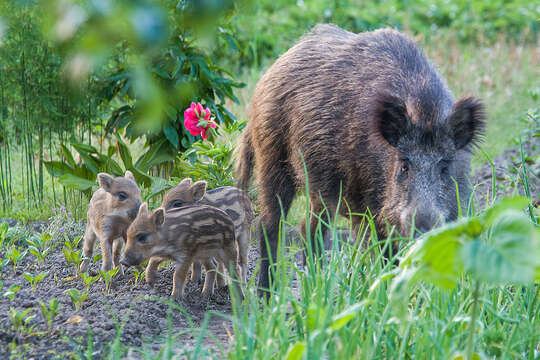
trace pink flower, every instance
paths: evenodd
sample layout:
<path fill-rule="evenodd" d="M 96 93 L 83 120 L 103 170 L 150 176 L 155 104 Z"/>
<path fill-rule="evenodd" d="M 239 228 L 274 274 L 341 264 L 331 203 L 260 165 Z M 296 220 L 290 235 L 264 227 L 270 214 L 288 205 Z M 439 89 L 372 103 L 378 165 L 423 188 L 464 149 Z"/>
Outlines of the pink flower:
<path fill-rule="evenodd" d="M 194 136 L 201 135 L 203 139 L 207 139 L 208 135 L 208 128 L 216 128 L 216 124 L 213 118 L 211 118 L 211 113 L 209 108 L 205 108 L 199 103 L 191 103 L 190 108 L 186 109 L 184 113 L 184 125 L 187 130 Z"/>

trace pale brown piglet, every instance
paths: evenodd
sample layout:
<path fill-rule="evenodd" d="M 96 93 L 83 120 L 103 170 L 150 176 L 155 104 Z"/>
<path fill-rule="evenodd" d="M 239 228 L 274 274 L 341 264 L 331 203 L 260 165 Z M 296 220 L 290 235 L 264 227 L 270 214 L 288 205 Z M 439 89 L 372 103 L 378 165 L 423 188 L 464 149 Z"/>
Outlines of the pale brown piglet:
<path fill-rule="evenodd" d="M 123 243 L 126 238 L 127 229 L 135 217 L 142 201 L 140 190 L 131 171 L 126 171 L 125 176 L 115 178 L 105 173 L 98 174 L 98 182 L 101 187 L 94 192 L 89 204 L 87 214 L 87 223 L 84 236 L 83 254 L 84 258 L 80 266 L 80 272 L 87 272 L 93 252 L 95 240 L 99 239 L 102 255 L 102 271 L 110 271 L 114 266 L 118 266 Z M 123 274 L 122 266 L 119 271 Z"/>

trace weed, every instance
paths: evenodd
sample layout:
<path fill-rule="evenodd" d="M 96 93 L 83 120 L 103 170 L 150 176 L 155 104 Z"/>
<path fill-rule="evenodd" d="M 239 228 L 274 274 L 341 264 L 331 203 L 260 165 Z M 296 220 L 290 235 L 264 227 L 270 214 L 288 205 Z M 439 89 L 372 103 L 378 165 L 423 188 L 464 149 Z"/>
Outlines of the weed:
<path fill-rule="evenodd" d="M 6 251 L 6 256 L 9 261 L 11 262 L 13 271 L 15 274 L 17 265 L 21 262 L 26 255 L 27 254 L 27 250 L 22 251 L 14 245 L 13 244 L 7 252 Z"/>
<path fill-rule="evenodd" d="M 21 312 L 17 311 L 15 308 L 11 307 L 10 308 L 9 316 L 13 329 L 19 338 L 26 334 L 27 335 L 31 334 L 36 325 L 30 325 L 30 321 L 36 316 L 31 314 L 32 308 L 27 309 Z"/>
<path fill-rule="evenodd" d="M 27 272 L 23 274 L 23 277 L 30 283 L 32 287 L 32 291 L 35 292 L 38 283 L 44 279 L 47 276 L 48 272 L 42 272 L 38 274 L 34 274 L 28 273 Z"/>
<path fill-rule="evenodd" d="M 105 289 L 106 294 L 109 294 L 110 292 L 114 277 L 117 273 L 119 269 L 120 268 L 116 267 L 108 271 L 105 271 L 99 270 L 99 273 L 105 284 Z"/>
<path fill-rule="evenodd" d="M 64 292 L 69 295 L 74 305 L 74 307 L 75 311 L 79 311 L 82 305 L 87 298 L 89 293 L 87 292 L 89 291 L 80 291 L 76 289 L 69 289 Z"/>
<path fill-rule="evenodd" d="M 36 256 L 38 260 L 38 264 L 42 264 L 45 258 L 52 250 L 49 244 L 51 237 L 49 234 L 44 234 L 40 236 L 34 236 L 27 240 L 28 248 L 29 252 L 35 256 Z"/>
<path fill-rule="evenodd" d="M 52 324 L 54 320 L 54 318 L 59 314 L 58 307 L 59 309 L 59 304 L 57 300 L 53 298 L 53 299 L 50 300 L 48 305 L 39 300 L 39 304 L 41 309 L 42 315 L 47 327 L 47 331 L 50 333 L 52 329 Z"/>
<path fill-rule="evenodd" d="M 3 295 L 3 297 L 9 297 L 11 301 L 13 301 L 17 292 L 21 289 L 21 286 L 19 285 L 13 284 Z"/>
<path fill-rule="evenodd" d="M 90 276 L 85 273 L 81 273 L 79 274 L 85 285 L 86 291 L 90 291 L 89 290 L 92 284 L 99 280 L 100 276 L 98 275 L 94 276 Z"/>

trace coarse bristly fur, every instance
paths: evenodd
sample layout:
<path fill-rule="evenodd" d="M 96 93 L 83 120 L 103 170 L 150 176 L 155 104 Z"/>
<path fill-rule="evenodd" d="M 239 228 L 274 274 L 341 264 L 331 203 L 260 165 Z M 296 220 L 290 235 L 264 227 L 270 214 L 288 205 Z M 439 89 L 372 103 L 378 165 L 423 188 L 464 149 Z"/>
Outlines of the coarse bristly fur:
<path fill-rule="evenodd" d="M 231 218 L 235 227 L 235 235 L 238 247 L 242 281 L 246 282 L 249 246 L 251 237 L 251 224 L 254 218 L 254 211 L 250 200 L 246 193 L 240 189 L 230 186 L 220 187 L 206 192 L 207 183 L 204 181 L 193 182 L 191 178 L 185 178 L 176 186 L 168 191 L 164 196 L 161 207 L 168 211 L 188 205 L 196 204 L 212 206 L 220 209 L 226 212 Z M 192 280 L 201 280 L 201 268 L 199 263 L 193 263 Z M 218 279 L 218 285 L 223 286 L 223 277 L 219 275 L 223 272 L 222 264 L 220 264 Z"/>
<path fill-rule="evenodd" d="M 102 271 L 112 270 L 113 265 L 118 267 L 122 247 L 128 227 L 134 219 L 142 202 L 140 190 L 131 171 L 126 171 L 125 176 L 113 178 L 110 174 L 102 173 L 98 174 L 98 181 L 100 188 L 94 192 L 89 204 L 87 214 L 87 224 L 83 239 L 83 260 L 80 266 L 81 273 L 87 271 L 93 252 L 95 240 L 99 239 L 102 255 Z M 123 274 L 122 266 L 119 271 Z"/>
<path fill-rule="evenodd" d="M 121 263 L 127 266 L 137 265 L 150 258 L 146 271 L 146 279 L 149 286 L 154 286 L 157 267 L 162 261 L 171 260 L 176 263 L 176 269 L 174 274 L 172 295 L 177 299 L 182 298 L 188 271 L 194 261 L 201 261 L 207 270 L 203 291 L 204 296 L 212 294 L 216 275 L 215 266 L 212 260 L 216 259 L 227 267 L 234 278 L 238 279 L 238 264 L 233 222 L 226 213 L 214 207 L 199 205 L 185 206 L 166 213 L 162 207 L 150 212 L 145 202 L 140 208 L 137 217 L 130 226 L 127 233 L 127 242 Z M 239 296 L 243 296 L 239 285 L 235 280 L 234 285 Z"/>
<path fill-rule="evenodd" d="M 263 239 L 264 226 L 272 254 L 268 252 L 264 240 L 260 243 L 262 262 L 259 283 L 264 289 L 269 286 L 268 255 L 275 259 L 281 208 L 287 214 L 295 193 L 305 185 L 304 162 L 309 180 L 311 214 L 318 215 L 326 207 L 331 217 L 337 212 L 347 217 L 347 207 L 354 213 L 364 213 L 368 209 L 373 214 L 378 234 L 387 236 L 387 225 L 394 226 L 402 235 L 419 234 L 440 223 L 456 219 L 459 206 L 466 207 L 470 192 L 468 177 L 471 151 L 481 138 L 485 124 L 484 108 L 481 102 L 473 98 L 465 98 L 456 102 L 444 81 L 416 44 L 398 31 L 387 29 L 355 34 L 331 25 L 318 25 L 272 65 L 257 84 L 250 107 L 249 120 L 242 139 L 237 168 L 238 186 L 246 190 L 256 163 L 261 217 L 259 238 Z M 453 179 L 457 182 L 462 203 L 457 205 L 456 186 Z M 317 224 L 317 216 L 311 216 L 310 226 L 313 230 Z M 362 218 L 353 216 L 353 225 L 357 229 Z M 337 209 L 340 192 L 346 204 Z"/>

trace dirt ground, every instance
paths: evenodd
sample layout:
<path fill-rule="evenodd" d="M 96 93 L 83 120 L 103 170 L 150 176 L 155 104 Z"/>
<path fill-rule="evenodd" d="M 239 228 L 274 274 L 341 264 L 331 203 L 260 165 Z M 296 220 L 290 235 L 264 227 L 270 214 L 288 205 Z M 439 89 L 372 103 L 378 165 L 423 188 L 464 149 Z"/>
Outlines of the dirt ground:
<path fill-rule="evenodd" d="M 158 339 L 166 336 L 168 332 L 168 318 L 171 318 L 172 333 L 187 332 L 177 340 L 187 345 L 194 343 L 197 335 L 190 330 L 189 321 L 196 327 L 200 325 L 209 309 L 230 315 L 231 311 L 227 289 L 219 289 L 213 296 L 206 300 L 200 296 L 201 285 L 190 281 L 186 287 L 186 299 L 180 304 L 185 310 L 185 314 L 177 309 L 169 310 L 168 297 L 172 288 L 172 264 L 160 269 L 156 292 L 152 294 L 142 278 L 135 286 L 135 279 L 131 271 L 127 271 L 125 277 L 117 280 L 115 287 L 110 294 L 104 294 L 102 281 L 94 283 L 90 289 L 88 299 L 84 302 L 80 311 L 75 312 L 71 300 L 65 291 L 69 289 L 84 290 L 84 284 L 76 274 L 73 266 L 67 267 L 60 246 L 56 251 L 47 257 L 44 264 L 38 266 L 33 255 L 27 255 L 15 275 L 9 266 L 3 267 L 1 280 L 3 285 L 0 295 L 4 293 L 14 284 L 22 285 L 12 302 L 6 297 L 0 296 L 0 358 L 10 358 L 10 343 L 25 344 L 17 349 L 24 349 L 20 357 L 41 359 L 69 357 L 74 354 L 85 352 L 90 338 L 93 344 L 92 354 L 97 360 L 105 354 L 105 347 L 114 339 L 118 326 L 123 326 L 120 340 L 128 346 L 139 347 L 144 344 L 157 350 L 160 346 Z M 10 325 L 9 308 L 13 307 L 20 311 L 31 308 L 34 316 L 29 325 L 35 326 L 34 332 L 45 332 L 46 326 L 39 309 L 38 300 L 46 302 L 55 297 L 60 302 L 60 312 L 53 322 L 53 332 L 44 336 L 17 336 Z M 509 150 L 495 160 L 499 194 L 512 194 L 517 190 L 513 186 L 516 173 L 512 169 L 519 154 L 516 150 Z M 232 325 L 219 316 L 212 316 L 208 330 L 215 339 L 205 344 L 219 352 L 219 348 L 226 349 L 232 329 Z M 478 170 L 473 178 L 479 194 L 489 194 L 491 187 L 491 166 L 487 164 Z M 26 272 L 35 273 L 47 271 L 48 275 L 33 292 L 30 285 L 21 275 Z M 252 246 L 249 255 L 249 274 L 253 273 L 258 257 L 257 246 Z M 540 197 L 540 182 L 531 175 L 531 187 L 534 200 Z M 534 143 L 527 145 L 527 152 L 538 155 L 540 148 L 540 137 Z M 530 163 L 530 171 L 540 177 L 540 165 L 538 157 Z M 99 263 L 93 264 L 89 273 L 96 275 Z M 130 358 L 139 358 L 138 353 L 131 351 Z M 518 187 L 518 193 L 524 193 Z"/>

